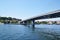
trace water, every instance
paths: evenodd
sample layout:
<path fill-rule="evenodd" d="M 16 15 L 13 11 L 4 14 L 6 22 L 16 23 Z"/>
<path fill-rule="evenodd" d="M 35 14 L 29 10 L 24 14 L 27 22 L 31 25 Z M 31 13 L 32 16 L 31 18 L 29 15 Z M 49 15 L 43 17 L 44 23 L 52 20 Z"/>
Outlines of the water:
<path fill-rule="evenodd" d="M 60 25 L 36 25 L 35 28 L 34 30 L 32 27 L 22 26 L 24 25 L 18 25 L 6 24 L 0 24 L 0 40 L 60 40 Z"/>

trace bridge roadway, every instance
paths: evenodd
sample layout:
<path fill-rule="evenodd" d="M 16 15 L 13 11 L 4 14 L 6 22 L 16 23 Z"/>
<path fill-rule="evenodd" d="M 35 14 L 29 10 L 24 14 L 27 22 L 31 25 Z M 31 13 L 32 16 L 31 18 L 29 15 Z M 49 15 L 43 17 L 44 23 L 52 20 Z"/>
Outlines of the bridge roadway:
<path fill-rule="evenodd" d="M 60 10 L 56 10 L 56 11 L 49 12 L 45 14 L 34 17 L 24 20 L 19 23 L 24 24 L 28 25 L 31 21 L 31 23 L 34 28 L 35 24 L 34 25 L 35 20 L 41 19 L 45 19 L 54 18 L 60 17 Z"/>

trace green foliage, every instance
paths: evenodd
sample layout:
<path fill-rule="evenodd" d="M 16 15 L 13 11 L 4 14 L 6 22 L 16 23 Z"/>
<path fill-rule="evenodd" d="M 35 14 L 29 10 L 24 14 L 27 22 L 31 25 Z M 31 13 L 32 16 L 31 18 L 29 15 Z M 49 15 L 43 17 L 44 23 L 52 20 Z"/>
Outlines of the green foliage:
<path fill-rule="evenodd" d="M 15 24 L 16 23 L 19 23 L 17 22 L 22 20 L 20 19 L 18 19 L 10 17 L 0 17 L 0 22 L 2 23 L 6 23 L 4 24 L 8 23 L 6 24 L 13 23 Z"/>
<path fill-rule="evenodd" d="M 34 23 L 39 24 L 48 24 L 48 22 L 44 21 L 40 22 L 38 21 Z"/>

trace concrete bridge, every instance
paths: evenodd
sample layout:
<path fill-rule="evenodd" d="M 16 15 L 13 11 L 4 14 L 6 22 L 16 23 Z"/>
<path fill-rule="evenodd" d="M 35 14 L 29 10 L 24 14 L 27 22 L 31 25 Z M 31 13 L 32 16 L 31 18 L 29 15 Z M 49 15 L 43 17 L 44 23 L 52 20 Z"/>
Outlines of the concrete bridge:
<path fill-rule="evenodd" d="M 31 24 L 34 29 L 35 24 L 35 20 L 41 19 L 45 19 L 54 18 L 60 17 L 60 10 L 56 10 L 56 11 L 49 12 L 45 14 L 34 17 L 21 21 L 20 23 L 24 25 L 28 25 Z"/>

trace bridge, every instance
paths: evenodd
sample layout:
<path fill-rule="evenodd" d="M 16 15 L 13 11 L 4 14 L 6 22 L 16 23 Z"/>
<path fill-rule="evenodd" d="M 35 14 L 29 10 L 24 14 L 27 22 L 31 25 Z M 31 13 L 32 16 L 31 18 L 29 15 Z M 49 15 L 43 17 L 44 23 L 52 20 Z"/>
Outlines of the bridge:
<path fill-rule="evenodd" d="M 20 23 L 24 25 L 28 25 L 31 24 L 34 29 L 35 24 L 35 20 L 41 19 L 45 19 L 54 18 L 60 17 L 60 10 L 56 10 L 56 11 L 49 12 L 42 15 L 41 15 L 34 17 L 21 21 Z"/>

